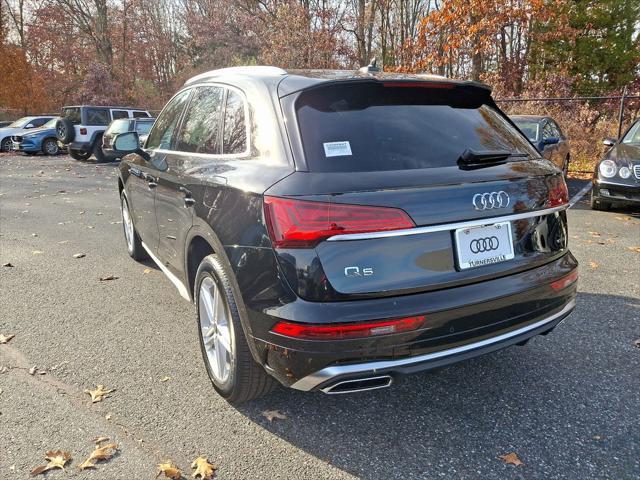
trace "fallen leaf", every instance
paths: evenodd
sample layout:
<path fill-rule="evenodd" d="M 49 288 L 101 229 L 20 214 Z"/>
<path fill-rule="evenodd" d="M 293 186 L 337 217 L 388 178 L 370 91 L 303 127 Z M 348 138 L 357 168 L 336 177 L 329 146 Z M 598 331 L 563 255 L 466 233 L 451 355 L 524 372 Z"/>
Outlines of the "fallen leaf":
<path fill-rule="evenodd" d="M 13 268 L 15 266 L 9 262 L 5 263 L 4 262 L 3 267 Z"/>
<path fill-rule="evenodd" d="M 85 211 L 80 211 L 79 214 L 81 215 L 85 213 Z"/>
<path fill-rule="evenodd" d="M 101 282 L 106 281 L 110 281 L 118 279 L 119 277 L 112 275 L 107 275 L 109 276 L 101 277 L 99 279 Z"/>
<path fill-rule="evenodd" d="M 33 253 L 31 254 L 36 255 L 42 254 L 44 253 L 43 251 L 35 250 L 31 252 Z"/>
<path fill-rule="evenodd" d="M 73 255 L 73 258 L 79 259 L 82 258 L 83 258 L 87 255 L 83 253 L 77 253 Z"/>
<path fill-rule="evenodd" d="M 599 232 L 591 231 L 588 233 L 591 234 L 593 236 L 601 236 L 601 234 Z"/>
<path fill-rule="evenodd" d="M 32 233 L 31 236 L 34 237 L 38 237 L 38 234 L 36 233 Z"/>
<path fill-rule="evenodd" d="M 199 457 L 191 463 L 191 468 L 196 470 L 190 475 L 194 478 L 198 477 L 202 479 L 209 480 L 213 478 L 214 473 L 215 469 L 214 465 L 210 464 L 206 457 Z"/>
<path fill-rule="evenodd" d="M 1 374 L 5 373 L 9 371 L 9 368 L 3 365 L 4 366 L 0 366 L 0 374 Z"/>
<path fill-rule="evenodd" d="M 285 420 L 287 419 L 286 415 L 283 414 L 277 410 L 268 410 L 262 412 L 262 415 L 268 419 L 271 423 L 274 419 L 280 419 Z"/>
<path fill-rule="evenodd" d="M 109 412 L 109 414 L 105 415 L 105 419 L 108 420 L 109 420 L 113 417 L 112 416 Z"/>
<path fill-rule="evenodd" d="M 37 370 L 37 366 L 35 364 L 34 366 L 30 368 L 28 372 L 30 375 L 34 375 L 35 374 Z"/>
<path fill-rule="evenodd" d="M 170 460 L 164 463 L 158 464 L 158 471 L 156 475 L 156 478 L 162 474 L 166 477 L 174 480 L 178 480 L 182 478 L 182 473 Z"/>
<path fill-rule="evenodd" d="M 65 244 L 70 242 L 68 240 L 65 240 L 57 242 L 59 244 Z"/>
<path fill-rule="evenodd" d="M 524 464 L 523 463 L 515 452 L 514 452 L 509 453 L 504 455 L 500 455 L 498 458 L 502 460 L 505 464 L 511 464 L 515 466 L 519 466 Z"/>
<path fill-rule="evenodd" d="M 147 274 L 153 272 L 153 269 L 147 268 L 146 267 L 143 271 L 143 274 Z"/>
<path fill-rule="evenodd" d="M 84 392 L 90 395 L 93 403 L 101 402 L 105 398 L 106 398 L 108 394 L 116 390 L 114 389 L 107 390 L 103 385 L 99 385 L 93 390 L 85 389 Z"/>
<path fill-rule="evenodd" d="M 10 340 L 14 338 L 16 336 L 13 334 L 7 334 L 9 335 L 0 334 L 0 344 L 7 344 Z"/>
<path fill-rule="evenodd" d="M 115 454 L 118 449 L 116 443 L 110 443 L 103 446 L 96 445 L 95 449 L 85 461 L 76 467 L 80 470 L 96 467 L 96 462 L 109 459 Z M 102 438 L 108 439 L 108 437 L 99 437 L 99 439 Z"/>
<path fill-rule="evenodd" d="M 48 464 L 37 467 L 31 471 L 31 475 L 34 476 L 55 468 L 62 469 L 64 472 L 64 467 L 67 462 L 72 459 L 70 452 L 58 450 L 56 451 L 49 451 L 45 453 L 45 458 L 48 462 Z"/>
<path fill-rule="evenodd" d="M 163 382 L 166 382 L 170 380 L 171 378 L 170 376 L 166 376 L 164 377 L 159 381 Z"/>
<path fill-rule="evenodd" d="M 637 253 L 640 253 L 640 246 L 638 247 L 629 247 L 629 250 L 633 251 Z"/>
<path fill-rule="evenodd" d="M 96 227 L 92 226 L 87 226 L 88 229 L 93 229 Z"/>
<path fill-rule="evenodd" d="M 598 263 L 594 261 L 590 261 L 589 264 L 591 268 L 595 270 L 595 269 L 599 268 L 599 264 Z"/>

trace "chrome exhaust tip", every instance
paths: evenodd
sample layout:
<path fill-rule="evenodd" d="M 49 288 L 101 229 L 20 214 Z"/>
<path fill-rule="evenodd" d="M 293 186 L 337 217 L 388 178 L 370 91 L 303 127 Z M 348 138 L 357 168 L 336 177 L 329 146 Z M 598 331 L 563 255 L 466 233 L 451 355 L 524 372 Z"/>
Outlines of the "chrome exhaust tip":
<path fill-rule="evenodd" d="M 378 389 L 389 387 L 393 383 L 393 378 L 387 374 L 382 376 L 370 377 L 343 380 L 320 389 L 327 394 L 338 394 L 353 393 Z"/>

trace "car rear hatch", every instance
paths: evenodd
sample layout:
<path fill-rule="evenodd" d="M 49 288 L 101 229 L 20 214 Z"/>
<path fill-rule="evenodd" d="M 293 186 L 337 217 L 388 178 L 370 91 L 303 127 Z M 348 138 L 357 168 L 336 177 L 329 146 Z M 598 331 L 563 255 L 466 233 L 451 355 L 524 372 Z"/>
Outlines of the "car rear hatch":
<path fill-rule="evenodd" d="M 306 300 L 325 301 L 397 295 L 452 287 L 507 275 L 547 263 L 567 251 L 566 215 L 567 191 L 561 172 L 539 154 L 496 107 L 488 90 L 475 84 L 362 80 L 324 84 L 282 98 L 293 150 L 298 170 L 266 191 L 265 214 L 269 232 L 284 275 L 295 292 Z"/>

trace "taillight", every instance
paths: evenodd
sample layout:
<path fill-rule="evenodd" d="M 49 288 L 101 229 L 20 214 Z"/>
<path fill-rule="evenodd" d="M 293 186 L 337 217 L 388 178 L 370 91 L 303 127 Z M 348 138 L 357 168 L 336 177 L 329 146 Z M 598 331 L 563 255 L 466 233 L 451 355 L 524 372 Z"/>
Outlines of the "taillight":
<path fill-rule="evenodd" d="M 577 267 L 572 272 L 558 280 L 551 283 L 551 287 L 555 290 L 561 290 L 566 288 L 577 281 L 579 276 Z"/>
<path fill-rule="evenodd" d="M 360 233 L 403 229 L 415 227 L 415 223 L 411 219 L 403 210 L 395 208 L 371 206 L 365 206 L 308 201 L 266 196 L 264 200 L 265 215 L 268 229 L 274 247 L 285 248 L 312 248 L 321 241 L 332 236 L 340 234 Z"/>
<path fill-rule="evenodd" d="M 548 194 L 547 207 L 553 207 L 563 205 L 568 203 L 569 201 L 568 189 L 565 180 L 559 176 L 551 178 L 550 182 Z"/>
<path fill-rule="evenodd" d="M 86 135 L 87 133 L 87 129 L 85 128 L 80 128 L 80 134 L 82 135 Z"/>
<path fill-rule="evenodd" d="M 330 340 L 359 338 L 406 332 L 418 329 L 424 324 L 427 316 L 422 315 L 397 319 L 376 321 L 352 324 L 327 324 L 321 325 L 305 324 L 282 321 L 278 322 L 272 329 L 271 332 L 290 337 L 311 340 Z"/>

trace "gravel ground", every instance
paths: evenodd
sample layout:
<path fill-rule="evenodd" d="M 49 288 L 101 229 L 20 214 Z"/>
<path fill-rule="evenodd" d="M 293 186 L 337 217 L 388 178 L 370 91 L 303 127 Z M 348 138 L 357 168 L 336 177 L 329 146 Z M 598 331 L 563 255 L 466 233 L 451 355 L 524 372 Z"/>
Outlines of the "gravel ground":
<path fill-rule="evenodd" d="M 16 334 L 9 343 L 0 347 L 0 390 L 0 479 L 27 478 L 29 470 L 42 463 L 45 450 L 70 450 L 74 457 L 66 473 L 53 471 L 46 478 L 152 479 L 158 463 L 171 458 L 189 477 L 191 460 L 202 454 L 218 467 L 217 478 L 366 479 L 462 478 L 477 479 L 640 479 L 640 349 L 633 346 L 640 337 L 640 251 L 640 213 L 629 210 L 593 213 L 583 199 L 570 210 L 571 249 L 581 263 L 580 295 L 575 313 L 547 337 L 536 338 L 525 347 L 516 347 L 434 372 L 410 376 L 391 389 L 348 396 L 331 396 L 280 389 L 264 399 L 236 408 L 221 400 L 210 387 L 200 356 L 193 309 L 153 264 L 139 264 L 128 258 L 122 236 L 116 184 L 116 165 L 74 161 L 65 156 L 53 158 L 0 155 L 0 264 L 10 262 L 14 267 L 0 267 L 0 334 Z M 92 438 L 106 434 L 119 444 L 119 454 L 93 471 L 80 472 L 76 468 L 92 450 Z M 103 402 L 92 404 L 84 390 L 102 384 L 115 390 Z M 515 451 L 524 465 L 505 465 L 497 456 Z M 266 410 L 279 410 L 288 418 L 269 422 L 261 413 Z M 574 181 L 570 191 L 577 192 L 585 182 Z M 28 374 L 33 365 L 46 374 Z M 119 278 L 102 282 L 98 278 L 111 275 Z"/>

